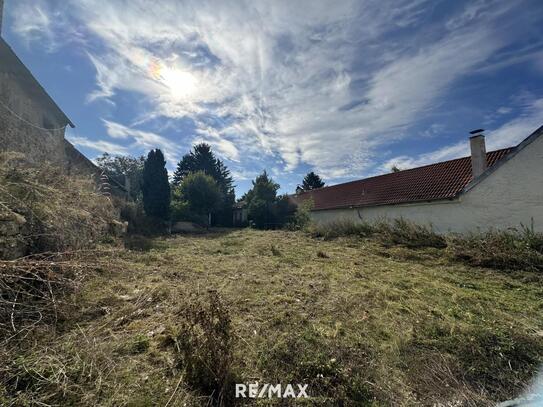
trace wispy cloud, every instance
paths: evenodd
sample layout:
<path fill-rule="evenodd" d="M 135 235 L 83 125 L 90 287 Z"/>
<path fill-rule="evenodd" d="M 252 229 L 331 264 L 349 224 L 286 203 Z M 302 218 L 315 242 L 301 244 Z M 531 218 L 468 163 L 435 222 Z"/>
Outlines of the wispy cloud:
<path fill-rule="evenodd" d="M 146 151 L 157 148 L 160 148 L 163 152 L 170 166 L 174 165 L 179 159 L 179 148 L 174 142 L 164 137 L 154 133 L 135 129 L 126 126 L 109 120 L 103 120 L 106 129 L 109 136 L 115 139 L 125 140 L 130 143 L 131 148 L 137 148 L 141 150 Z"/>
<path fill-rule="evenodd" d="M 373 171 L 382 164 L 377 154 L 400 140 L 415 138 L 410 131 L 416 123 L 432 115 L 459 81 L 476 72 L 482 75 L 485 69 L 499 69 L 496 55 L 514 57 L 509 50 L 522 23 L 506 17 L 519 5 L 495 1 L 478 1 L 455 5 L 439 16 L 436 3 L 422 0 L 383 1 L 376 3 L 350 0 L 332 3 L 325 1 L 256 1 L 166 0 L 159 3 L 137 0 L 128 3 L 90 0 L 66 0 L 62 9 L 91 41 L 83 47 L 96 71 L 96 89 L 87 96 L 90 103 L 105 100 L 116 103 L 121 94 L 138 95 L 132 129 L 109 120 L 104 122 L 109 136 L 131 138 L 142 148 L 160 146 L 172 159 L 179 156 L 178 141 L 154 131 L 168 123 L 192 122 L 190 133 L 183 138 L 185 151 L 193 142 L 204 141 L 210 143 L 222 157 L 248 168 L 257 161 L 271 168 L 279 163 L 284 173 L 293 172 L 302 165 L 313 168 L 328 179 L 353 177 Z M 403 166 L 454 156 L 463 151 L 459 143 L 415 158 L 404 157 Z M 51 19 L 59 7 L 44 10 L 50 39 L 55 37 L 55 32 L 65 30 L 66 19 Z M 31 36 L 31 24 L 20 21 L 20 36 Z M 527 47 L 523 58 L 536 58 L 539 47 Z M 38 0 L 30 7 L 28 0 L 20 0 L 28 7 L 42 11 L 43 0 Z M 153 128 L 151 133 L 133 129 L 142 126 Z M 436 123 L 432 135 L 444 125 Z"/>
<path fill-rule="evenodd" d="M 117 155 L 127 155 L 130 151 L 128 147 L 118 144 L 113 143 L 105 140 L 92 140 L 86 137 L 76 135 L 72 135 L 68 134 L 67 138 L 70 142 L 76 146 L 81 147 L 85 147 L 97 151 L 101 153 L 105 153 L 105 152 Z"/>
<path fill-rule="evenodd" d="M 543 99 L 535 99 L 528 102 L 523 106 L 520 114 L 515 118 L 496 128 L 486 131 L 486 146 L 488 151 L 515 146 L 543 124 Z M 468 156 L 470 152 L 469 144 L 466 133 L 466 139 L 460 142 L 445 146 L 433 151 L 413 157 L 405 156 L 396 157 L 386 161 L 381 167 L 381 171 L 386 172 L 390 170 L 393 166 L 403 169 L 411 168 L 447 160 Z M 506 111 L 509 112 L 510 108 L 501 107 Z"/>

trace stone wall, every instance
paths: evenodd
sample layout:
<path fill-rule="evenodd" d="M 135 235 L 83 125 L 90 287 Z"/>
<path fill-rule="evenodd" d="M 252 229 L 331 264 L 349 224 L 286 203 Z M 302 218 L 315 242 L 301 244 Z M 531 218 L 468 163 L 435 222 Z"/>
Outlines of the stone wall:
<path fill-rule="evenodd" d="M 0 150 L 5 151 L 16 151 L 24 153 L 29 161 L 38 163 L 45 161 L 60 163 L 64 162 L 64 129 L 59 130 L 47 131 L 34 127 L 28 123 L 35 123 L 48 128 L 58 128 L 64 126 L 48 114 L 47 110 L 25 96 L 15 81 L 11 81 L 9 75 L 0 72 Z M 17 116 L 11 112 L 17 112 Z"/>
<path fill-rule="evenodd" d="M 23 235 L 25 235 L 24 230 L 26 222 L 25 218 L 22 216 L 4 208 L 0 210 L 0 259 L 11 260 L 25 255 L 26 246 Z"/>
<path fill-rule="evenodd" d="M 65 127 L 72 124 L 68 119 L 4 40 L 0 38 L 0 151 L 15 151 L 24 153 L 28 161 L 38 163 L 46 161 L 62 164 L 64 160 L 64 141 Z"/>
<path fill-rule="evenodd" d="M 6 152 L 11 151 L 23 153 L 27 162 L 36 166 L 48 161 L 65 169 L 68 174 L 93 177 L 99 184 L 100 181 L 100 169 L 65 139 L 65 128 L 69 125 L 73 127 L 71 122 L 5 41 L 0 37 L 0 152 Z M 125 187 L 115 182 L 111 181 L 111 193 L 120 197 L 126 197 Z"/>

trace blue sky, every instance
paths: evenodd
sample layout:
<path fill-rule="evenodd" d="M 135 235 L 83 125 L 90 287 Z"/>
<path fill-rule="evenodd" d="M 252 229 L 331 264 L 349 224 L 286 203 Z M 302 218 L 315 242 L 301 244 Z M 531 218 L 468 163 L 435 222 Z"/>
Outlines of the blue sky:
<path fill-rule="evenodd" d="M 486 129 L 488 150 L 515 145 L 543 123 L 543 3 L 539 1 L 343 1 L 284 1 L 78 0 L 6 0 L 3 36 L 76 125 L 66 137 L 92 159 L 103 153 L 140 155 L 157 146 L 165 152 L 170 169 L 196 142 L 207 141 L 233 172 L 239 197 L 250 185 L 250 180 L 265 168 L 282 187 L 281 192 L 292 192 L 308 170 L 316 170 L 329 185 L 389 171 L 392 165 L 406 168 L 468 155 L 468 131 L 481 127 Z"/>

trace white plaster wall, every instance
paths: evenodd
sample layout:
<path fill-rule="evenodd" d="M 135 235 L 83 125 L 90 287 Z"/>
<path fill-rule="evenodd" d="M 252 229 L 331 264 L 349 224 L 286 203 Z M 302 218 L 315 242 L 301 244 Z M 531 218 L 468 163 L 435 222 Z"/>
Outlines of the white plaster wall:
<path fill-rule="evenodd" d="M 403 218 L 420 224 L 431 225 L 437 232 L 463 232 L 492 229 L 518 228 L 521 224 L 529 225 L 533 224 L 536 231 L 543 232 L 543 136 L 540 136 L 515 156 L 506 162 L 458 200 L 418 204 L 377 206 L 368 208 L 316 211 L 312 212 L 312 218 L 318 222 L 327 222 L 342 218 L 360 221 L 359 214 L 364 220 L 371 221 L 386 219 Z"/>

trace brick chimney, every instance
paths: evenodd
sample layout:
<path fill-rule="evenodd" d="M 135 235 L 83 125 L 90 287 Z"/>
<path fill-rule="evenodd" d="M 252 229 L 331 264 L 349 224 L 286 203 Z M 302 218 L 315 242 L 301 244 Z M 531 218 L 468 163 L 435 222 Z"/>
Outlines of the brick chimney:
<path fill-rule="evenodd" d="M 0 0 L 0 37 L 2 33 L 2 28 L 3 12 L 4 0 Z"/>
<path fill-rule="evenodd" d="M 479 176 L 486 170 L 487 166 L 486 152 L 485 137 L 483 133 L 485 129 L 478 129 L 470 132 L 471 136 L 470 137 L 471 159 L 472 169 L 472 175 L 474 179 Z"/>

